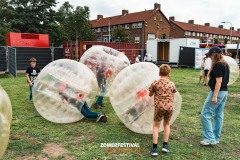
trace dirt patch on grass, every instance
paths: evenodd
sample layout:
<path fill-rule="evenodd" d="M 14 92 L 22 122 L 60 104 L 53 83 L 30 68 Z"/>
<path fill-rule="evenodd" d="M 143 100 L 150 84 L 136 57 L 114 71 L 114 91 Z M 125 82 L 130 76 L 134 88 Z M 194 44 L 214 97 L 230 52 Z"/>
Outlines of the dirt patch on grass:
<path fill-rule="evenodd" d="M 19 156 L 15 158 L 17 159 L 15 160 L 36 160 L 36 157 L 32 156 L 20 156 L 22 157 Z"/>
<path fill-rule="evenodd" d="M 240 98 L 240 94 L 229 94 L 230 97 L 239 98 Z"/>
<path fill-rule="evenodd" d="M 67 153 L 67 150 L 61 146 L 57 144 L 53 143 L 48 143 L 50 144 L 46 144 L 42 150 L 42 153 L 45 157 L 56 158 L 63 155 Z"/>
<path fill-rule="evenodd" d="M 90 142 L 94 142 L 95 140 L 95 136 L 87 134 L 84 135 L 86 136 L 82 136 L 76 137 L 74 139 L 74 144 L 75 146 L 79 146 L 79 145 L 81 142 L 82 141 L 85 139 Z"/>

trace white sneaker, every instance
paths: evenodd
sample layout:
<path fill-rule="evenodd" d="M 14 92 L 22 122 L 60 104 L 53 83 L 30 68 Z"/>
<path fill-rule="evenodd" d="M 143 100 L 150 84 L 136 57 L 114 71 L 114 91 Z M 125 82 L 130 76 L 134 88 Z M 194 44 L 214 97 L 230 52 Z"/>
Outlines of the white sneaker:
<path fill-rule="evenodd" d="M 201 144 L 199 145 L 206 146 L 210 146 L 212 144 L 210 142 L 206 142 L 203 140 L 199 142 Z"/>
<path fill-rule="evenodd" d="M 99 122 L 100 120 L 104 115 L 102 114 L 100 114 L 97 118 L 96 122 Z"/>

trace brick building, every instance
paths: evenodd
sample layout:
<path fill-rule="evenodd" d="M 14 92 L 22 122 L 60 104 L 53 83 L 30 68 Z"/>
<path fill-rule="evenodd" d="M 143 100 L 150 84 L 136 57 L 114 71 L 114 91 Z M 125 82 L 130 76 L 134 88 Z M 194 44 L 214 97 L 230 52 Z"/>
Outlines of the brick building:
<path fill-rule="evenodd" d="M 225 29 L 224 30 L 223 25 L 219 25 L 219 27 L 214 27 L 210 26 L 210 23 L 205 23 L 204 25 L 194 24 L 194 20 L 189 20 L 188 23 L 183 22 L 175 21 L 175 17 L 173 16 L 174 17 L 170 17 L 169 20 L 171 24 L 170 38 L 195 38 L 200 39 L 202 43 L 206 43 L 208 39 L 208 42 L 214 42 L 214 39 L 218 39 L 219 43 L 225 43 L 225 41 L 226 41 L 230 42 L 231 36 L 232 34 L 232 43 L 235 43 L 240 42 L 240 29 L 234 30 L 234 27 L 233 27 L 229 29 Z"/>
<path fill-rule="evenodd" d="M 103 15 L 99 15 L 98 14 L 97 19 L 93 20 L 90 21 L 92 28 L 94 31 L 96 35 L 97 39 L 97 41 L 102 41 L 107 42 L 111 41 L 111 33 L 114 28 L 119 27 L 123 27 L 128 31 L 130 32 L 129 38 L 130 38 L 132 42 L 139 43 L 141 48 L 145 49 L 146 47 L 146 40 L 151 39 L 162 38 L 164 35 L 165 39 L 170 37 L 170 23 L 166 17 L 162 12 L 161 9 L 161 5 L 157 3 L 154 4 L 154 9 L 131 13 L 130 14 L 128 10 L 122 10 L 122 14 L 120 15 L 109 17 L 104 18 Z"/>

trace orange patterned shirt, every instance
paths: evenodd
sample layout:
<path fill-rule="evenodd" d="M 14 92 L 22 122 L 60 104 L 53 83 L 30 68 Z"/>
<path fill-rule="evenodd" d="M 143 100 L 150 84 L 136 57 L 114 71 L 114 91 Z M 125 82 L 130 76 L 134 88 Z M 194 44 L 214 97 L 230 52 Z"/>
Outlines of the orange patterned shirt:
<path fill-rule="evenodd" d="M 173 102 L 174 98 L 174 93 L 178 91 L 177 90 L 174 84 L 174 83 L 167 79 L 160 79 L 152 83 L 150 87 L 149 86 L 149 91 L 153 93 L 154 93 L 154 99 L 155 109 L 157 107 L 163 108 L 165 110 L 174 110 L 174 106 Z"/>

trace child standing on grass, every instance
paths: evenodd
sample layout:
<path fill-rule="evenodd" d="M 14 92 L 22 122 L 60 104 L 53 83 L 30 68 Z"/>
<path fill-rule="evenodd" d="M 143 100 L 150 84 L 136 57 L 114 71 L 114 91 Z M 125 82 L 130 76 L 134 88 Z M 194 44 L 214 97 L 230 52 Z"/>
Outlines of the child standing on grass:
<path fill-rule="evenodd" d="M 164 64 L 160 66 L 160 72 L 159 70 L 160 79 L 152 83 L 150 87 L 149 88 L 149 96 L 153 96 L 154 94 L 154 105 L 155 109 L 154 114 L 153 135 L 153 146 L 150 151 L 152 156 L 157 156 L 158 154 L 158 150 L 157 146 L 158 140 L 158 134 L 160 126 L 161 120 L 164 119 L 164 123 L 163 141 L 162 152 L 166 153 L 169 152 L 168 139 L 169 139 L 170 131 L 170 120 L 174 110 L 174 102 L 173 104 L 174 97 L 174 93 L 177 92 L 176 88 L 174 84 L 174 83 L 169 80 L 170 72 L 170 66 L 166 64 Z"/>
<path fill-rule="evenodd" d="M 204 69 L 206 57 L 204 57 L 202 62 L 201 65 L 201 69 L 199 79 L 198 85 L 199 85 L 203 77 L 204 80 L 205 72 L 204 74 Z"/>
<path fill-rule="evenodd" d="M 27 81 L 29 84 L 30 91 L 30 95 L 28 99 L 28 102 L 31 102 L 32 100 L 32 88 L 34 84 L 34 82 L 38 75 L 39 72 L 40 74 L 40 69 L 36 67 L 36 59 L 32 57 L 29 61 L 30 65 L 27 69 L 26 71 L 26 75 Z"/>

